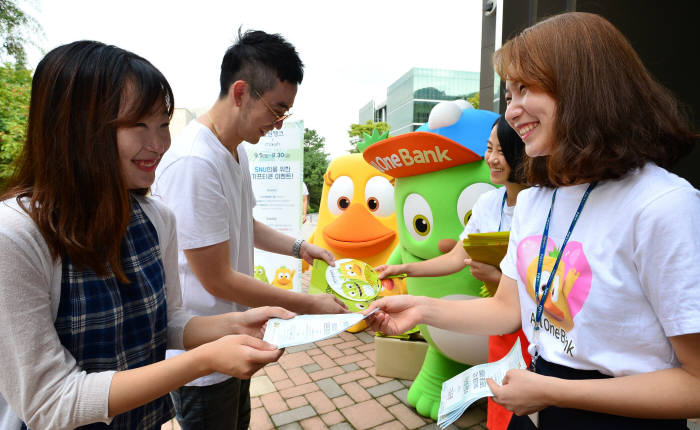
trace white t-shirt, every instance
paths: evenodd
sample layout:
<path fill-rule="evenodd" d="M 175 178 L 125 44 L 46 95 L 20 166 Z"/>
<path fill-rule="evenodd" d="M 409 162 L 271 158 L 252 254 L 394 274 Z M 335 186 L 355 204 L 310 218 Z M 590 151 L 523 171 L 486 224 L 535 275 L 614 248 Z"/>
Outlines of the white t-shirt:
<path fill-rule="evenodd" d="M 499 231 L 499 222 L 500 224 L 500 231 L 507 231 L 510 229 L 515 206 L 509 206 L 507 202 L 503 205 L 503 198 L 506 192 L 506 187 L 504 186 L 487 192 L 481 195 L 477 200 L 472 209 L 472 215 L 460 236 L 460 240 L 467 238 L 468 234 L 479 233 L 494 232 Z"/>
<path fill-rule="evenodd" d="M 700 246 L 700 192 L 683 179 L 651 163 L 616 180 L 601 181 L 591 193 L 565 249 L 543 314 L 538 353 L 548 361 L 578 369 L 597 370 L 605 374 L 617 376 L 650 372 L 680 365 L 667 337 L 700 332 L 700 267 L 697 263 Z M 503 274 L 518 281 L 523 330 L 532 343 L 536 307 L 533 287 L 541 239 L 553 192 L 552 188 L 534 187 L 519 193 L 511 230 L 508 254 L 501 264 Z M 552 212 L 541 283 L 545 283 L 574 215 L 588 184 L 559 188 Z"/>
<path fill-rule="evenodd" d="M 156 171 L 156 179 L 152 187 L 153 196 L 162 201 L 175 213 L 177 224 L 179 271 L 182 286 L 183 306 L 194 315 L 206 316 L 245 310 L 247 307 L 211 295 L 202 285 L 187 263 L 183 250 L 200 248 L 228 241 L 230 265 L 232 269 L 247 275 L 253 275 L 253 221 L 252 210 L 255 204 L 246 153 L 242 145 L 238 146 L 239 163 L 207 127 L 197 121 L 191 121 L 174 139 L 171 147 L 165 154 Z M 199 379 L 189 384 L 199 386 L 215 384 L 228 379 L 228 375 L 214 374 Z M 168 351 L 169 357 L 181 352 Z"/>
<path fill-rule="evenodd" d="M 78 366 L 74 358 L 60 342 L 54 326 L 60 300 L 62 272 L 62 261 L 53 259 L 44 239 L 36 225 L 25 211 L 19 207 L 14 198 L 0 203 L 0 311 L 0 430 L 19 429 L 21 424 L 16 417 L 14 411 L 25 420 L 31 429 L 73 428 L 96 422 L 110 423 L 112 419 L 108 417 L 108 401 L 111 382 L 115 371 L 87 373 Z M 168 320 L 167 343 L 170 348 L 182 348 L 183 330 L 191 316 L 181 308 L 180 284 L 178 280 L 175 223 L 174 215 L 160 203 L 146 197 L 138 196 L 139 204 L 157 231 L 164 269 Z"/>

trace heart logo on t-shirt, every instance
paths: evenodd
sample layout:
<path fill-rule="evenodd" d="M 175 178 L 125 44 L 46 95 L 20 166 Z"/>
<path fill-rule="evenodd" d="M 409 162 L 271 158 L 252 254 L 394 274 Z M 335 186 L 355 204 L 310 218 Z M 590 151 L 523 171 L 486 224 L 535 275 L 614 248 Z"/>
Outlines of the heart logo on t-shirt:
<path fill-rule="evenodd" d="M 572 329 L 574 325 L 573 319 L 581 309 L 588 296 L 592 281 L 592 272 L 581 243 L 573 241 L 568 242 L 555 273 L 552 273 L 553 266 L 560 251 L 553 240 L 548 237 L 546 245 L 538 294 L 540 298 L 550 276 L 554 276 L 551 289 L 544 305 L 544 313 L 551 322 L 568 331 Z M 521 279 L 525 281 L 527 291 L 531 298 L 535 301 L 535 281 L 541 240 L 542 236 L 530 236 L 520 241 L 517 250 L 517 268 Z"/>

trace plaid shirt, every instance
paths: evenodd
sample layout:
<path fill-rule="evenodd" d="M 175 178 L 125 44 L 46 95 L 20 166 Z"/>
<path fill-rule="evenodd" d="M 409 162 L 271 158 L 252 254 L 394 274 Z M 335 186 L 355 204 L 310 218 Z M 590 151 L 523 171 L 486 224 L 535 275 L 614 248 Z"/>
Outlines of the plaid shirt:
<path fill-rule="evenodd" d="M 79 366 L 88 373 L 109 370 L 123 371 L 154 363 L 165 358 L 167 329 L 165 278 L 158 239 L 156 231 L 136 200 L 132 198 L 131 219 L 121 246 L 121 257 L 122 267 L 131 284 L 123 284 L 112 274 L 106 277 L 99 277 L 91 270 L 79 271 L 68 258 L 63 258 L 61 294 L 55 328 L 63 345 L 75 358 Z M 160 429 L 161 425 L 173 417 L 173 408 L 170 397 L 166 395 L 152 402 L 115 417 L 109 426 L 102 423 L 90 424 L 80 429 Z"/>

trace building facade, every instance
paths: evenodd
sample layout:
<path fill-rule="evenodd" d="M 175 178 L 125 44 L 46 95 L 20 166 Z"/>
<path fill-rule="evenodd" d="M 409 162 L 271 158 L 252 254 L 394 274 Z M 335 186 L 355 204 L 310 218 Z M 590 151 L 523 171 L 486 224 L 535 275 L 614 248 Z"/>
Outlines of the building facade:
<path fill-rule="evenodd" d="M 372 100 L 360 109 L 359 120 L 362 125 L 368 120 L 388 122 L 391 136 L 412 132 L 427 121 L 429 113 L 433 106 L 443 100 L 467 99 L 479 91 L 479 73 L 462 71 L 420 68 L 413 68 L 388 87 L 386 102 L 376 103 Z"/>

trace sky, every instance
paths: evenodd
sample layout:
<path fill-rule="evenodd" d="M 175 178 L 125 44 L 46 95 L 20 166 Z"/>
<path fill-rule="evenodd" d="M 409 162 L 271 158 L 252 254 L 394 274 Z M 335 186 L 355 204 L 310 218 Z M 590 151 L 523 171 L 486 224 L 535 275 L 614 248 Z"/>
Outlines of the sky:
<path fill-rule="evenodd" d="M 385 100 L 387 87 L 414 66 L 479 72 L 481 36 L 481 0 L 358 0 L 348 1 L 326 0 L 246 0 L 197 0 L 193 1 L 129 0 L 112 1 L 96 0 L 25 0 L 20 2 L 42 27 L 45 35 L 33 37 L 44 52 L 62 44 L 82 39 L 91 39 L 115 45 L 143 56 L 161 70 L 173 88 L 176 107 L 197 110 L 208 108 L 215 102 L 219 90 L 218 81 L 221 60 L 225 51 L 235 40 L 239 27 L 281 34 L 296 47 L 305 66 L 305 74 L 292 109 L 294 120 L 303 120 L 306 128 L 315 129 L 326 141 L 326 151 L 333 156 L 341 155 L 350 148 L 347 132 L 353 122 L 357 124 L 359 109 L 372 99 Z M 29 65 L 34 68 L 43 55 L 40 51 L 29 51 Z"/>

